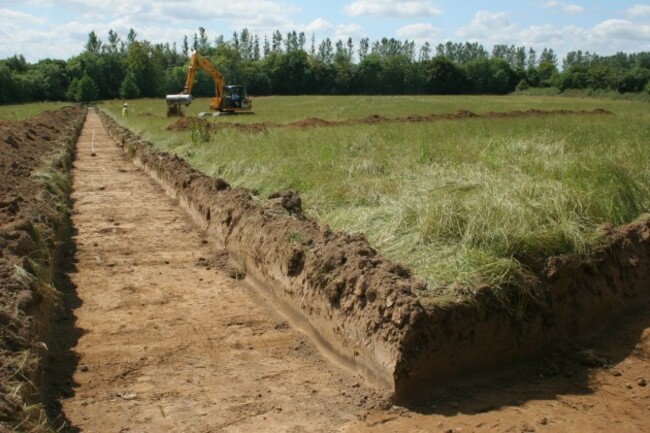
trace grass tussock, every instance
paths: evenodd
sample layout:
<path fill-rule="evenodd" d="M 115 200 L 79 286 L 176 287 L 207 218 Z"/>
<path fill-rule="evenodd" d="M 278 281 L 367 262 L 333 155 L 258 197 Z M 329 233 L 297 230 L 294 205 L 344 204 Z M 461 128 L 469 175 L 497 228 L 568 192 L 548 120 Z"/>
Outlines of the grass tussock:
<path fill-rule="evenodd" d="M 532 96 L 487 97 L 404 97 L 264 98 L 256 102 L 256 115 L 214 120 L 217 127 L 207 139 L 196 139 L 196 132 L 170 133 L 165 128 L 177 119 L 164 118 L 164 101 L 134 101 L 129 118 L 118 117 L 118 103 L 106 107 L 120 122 L 165 150 L 175 152 L 209 175 L 223 177 L 235 185 L 257 189 L 263 194 L 286 188 L 299 189 L 307 212 L 333 227 L 350 232 L 364 231 L 371 243 L 391 258 L 407 264 L 429 283 L 431 301 L 446 302 L 464 298 L 467 288 L 488 285 L 498 290 L 527 290 L 544 258 L 557 254 L 587 255 L 599 242 L 599 224 L 621 225 L 650 210 L 650 159 L 647 152 L 647 138 L 650 134 L 650 116 L 644 102 Z M 365 117 L 374 113 L 387 117 L 471 110 L 475 113 L 534 109 L 608 109 L 614 116 L 560 116 L 442 121 L 433 123 L 393 123 L 301 129 L 270 129 L 256 135 L 219 127 L 218 122 L 290 122 L 312 116 L 330 120 Z M 202 100 L 195 101 L 191 109 L 199 109 Z"/>

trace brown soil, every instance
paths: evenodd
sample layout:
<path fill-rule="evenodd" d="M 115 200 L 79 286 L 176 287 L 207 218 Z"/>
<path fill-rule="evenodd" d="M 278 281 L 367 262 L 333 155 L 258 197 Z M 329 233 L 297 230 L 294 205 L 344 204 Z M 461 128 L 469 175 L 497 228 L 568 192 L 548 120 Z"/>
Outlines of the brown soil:
<path fill-rule="evenodd" d="M 53 112 L 46 112 L 29 120 L 16 122 L 0 121 L 0 240 L 0 430 L 24 417 L 25 403 L 35 403 L 29 394 L 38 368 L 37 356 L 43 353 L 43 346 L 35 343 L 47 339 L 47 312 L 41 311 L 44 302 L 41 284 L 53 277 L 53 268 L 58 256 L 65 212 L 56 201 L 64 197 L 55 197 L 58 191 L 37 181 L 33 176 L 35 171 L 44 170 L 65 175 L 65 149 L 73 144 L 81 121 L 82 110 L 70 107 Z M 53 151 L 59 151 L 61 160 L 53 156 Z M 21 269 L 31 274 L 18 275 Z M 14 394 L 11 387 L 23 390 Z"/>
<path fill-rule="evenodd" d="M 643 302 L 627 310 L 624 315 L 600 323 L 605 330 L 594 335 L 540 354 L 530 361 L 489 375 L 468 377 L 436 388 L 421 399 L 412 403 L 408 409 L 394 406 L 391 410 L 370 410 L 362 420 L 351 425 L 347 431 L 363 433 L 378 432 L 453 432 L 529 432 L 552 433 L 613 432 L 650 432 L 650 389 L 646 384 L 650 375 L 650 302 Z"/>
<path fill-rule="evenodd" d="M 155 182 L 123 157 L 122 150 L 109 138 L 96 115 L 90 112 L 78 144 L 78 156 L 74 165 L 73 222 L 76 229 L 75 271 L 70 274 L 78 296 L 60 333 L 69 339 L 52 361 L 48 373 L 59 396 L 62 412 L 73 431 L 93 432 L 237 432 L 336 431 L 382 399 L 373 390 L 361 385 L 363 380 L 324 361 L 306 336 L 296 331 L 249 286 L 242 282 L 227 254 L 216 246 L 205 232 L 193 226 L 190 218 Z M 89 140 L 94 129 L 96 156 L 91 156 Z"/>
<path fill-rule="evenodd" d="M 190 118 L 182 118 L 167 128 L 171 131 L 183 131 L 197 127 L 210 129 L 225 128 L 230 128 L 245 132 L 259 133 L 273 128 L 307 129 L 316 127 L 339 126 L 346 126 L 363 124 L 400 123 L 433 122 L 448 120 L 459 120 L 473 118 L 511 118 L 568 115 L 612 115 L 610 111 L 602 109 L 586 110 L 542 110 L 533 109 L 525 111 L 495 112 L 487 112 L 480 115 L 467 110 L 460 110 L 455 113 L 420 115 L 411 115 L 392 118 L 388 118 L 375 114 L 362 119 L 350 120 L 334 120 L 330 121 L 318 118 L 309 118 L 285 124 L 273 122 L 267 122 L 247 124 L 234 122 L 212 123 L 204 119 Z"/>

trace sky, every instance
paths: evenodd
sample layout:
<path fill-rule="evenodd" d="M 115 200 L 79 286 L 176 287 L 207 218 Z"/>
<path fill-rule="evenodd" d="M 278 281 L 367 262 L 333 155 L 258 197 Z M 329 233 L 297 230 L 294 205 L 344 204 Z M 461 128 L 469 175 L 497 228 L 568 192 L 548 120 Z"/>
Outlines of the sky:
<path fill-rule="evenodd" d="M 561 59 L 568 51 L 581 50 L 608 56 L 620 51 L 629 52 L 650 51 L 650 2 L 619 0 L 598 1 L 504 0 L 489 1 L 459 0 L 330 0 L 322 1 L 276 0 L 0 0 L 0 59 L 21 53 L 31 64 L 45 58 L 68 59 L 82 52 L 90 32 L 94 30 L 104 42 L 111 28 L 125 40 L 129 29 L 133 28 L 141 41 L 181 43 L 186 34 L 191 41 L 199 27 L 204 27 L 211 41 L 221 34 L 229 40 L 234 32 L 246 28 L 262 38 L 276 30 L 286 33 L 293 30 L 305 32 L 309 40 L 313 33 L 318 41 L 327 37 L 334 41 L 351 37 L 357 48 L 360 38 L 368 37 L 371 41 L 385 37 L 413 41 L 418 45 L 428 42 L 433 46 L 449 41 L 460 42 L 479 42 L 489 50 L 494 44 L 522 45 L 540 50 L 546 47 L 554 49 Z"/>

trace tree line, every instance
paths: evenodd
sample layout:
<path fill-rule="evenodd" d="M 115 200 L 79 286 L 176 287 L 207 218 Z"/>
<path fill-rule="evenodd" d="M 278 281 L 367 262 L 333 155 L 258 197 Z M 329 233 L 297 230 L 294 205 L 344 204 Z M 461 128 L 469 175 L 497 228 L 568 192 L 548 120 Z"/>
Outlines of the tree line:
<path fill-rule="evenodd" d="M 495 45 L 490 52 L 482 44 L 449 42 L 435 46 L 425 43 L 418 48 L 413 41 L 384 38 L 373 41 L 363 37 L 356 46 L 352 39 L 332 41 L 328 38 L 317 42 L 313 34 L 308 40 L 304 32 L 293 31 L 286 34 L 276 31 L 270 37 L 254 35 L 246 28 L 226 40 L 223 35 L 211 40 L 202 26 L 192 38 L 185 37 L 180 47 L 175 43 L 156 44 L 140 39 L 132 28 L 124 39 L 111 29 L 104 41 L 94 31 L 89 34 L 83 52 L 67 60 L 45 59 L 31 65 L 19 54 L 0 60 L 0 104 L 48 100 L 88 101 L 102 99 L 150 97 L 155 98 L 181 91 L 186 78 L 188 57 L 192 50 L 197 50 L 223 73 L 228 83 L 246 85 L 252 95 L 340 94 L 504 94 L 533 87 L 557 88 L 561 91 L 576 89 L 650 93 L 650 52 L 605 56 L 579 51 L 569 52 L 562 61 L 562 70 L 554 50 L 546 47 L 538 54 L 531 46 Z M 205 74 L 198 73 L 193 91 L 194 96 L 214 95 L 214 82 Z"/>

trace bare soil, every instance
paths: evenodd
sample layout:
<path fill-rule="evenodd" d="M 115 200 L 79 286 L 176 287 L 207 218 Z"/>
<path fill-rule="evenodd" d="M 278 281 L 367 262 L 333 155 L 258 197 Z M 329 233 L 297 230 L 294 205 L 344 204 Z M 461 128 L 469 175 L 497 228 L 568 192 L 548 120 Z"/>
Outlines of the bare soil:
<path fill-rule="evenodd" d="M 441 386 L 407 408 L 393 406 L 392 410 L 370 410 L 361 421 L 348 426 L 348 432 L 455 432 L 536 432 L 551 433 L 616 432 L 650 432 L 650 390 L 647 384 L 650 372 L 650 302 L 644 302 L 630 308 L 622 315 L 602 323 L 597 332 L 570 345 L 563 345 L 546 351 L 529 361 L 507 369 L 500 369 L 489 376 L 471 377 Z"/>
<path fill-rule="evenodd" d="M 234 277 L 233 266 L 225 256 L 155 182 L 123 157 L 122 150 L 108 137 L 97 116 L 90 113 L 78 144 L 78 156 L 74 166 L 73 221 L 76 231 L 75 271 L 70 274 L 78 299 L 69 299 L 72 304 L 65 334 L 71 338 L 51 362 L 49 373 L 58 388 L 62 412 L 72 431 L 94 432 L 238 432 L 335 431 L 381 400 L 374 391 L 361 385 L 361 379 L 328 363 L 315 350 L 308 338 L 293 329 L 283 317 L 267 306 L 254 290 Z M 96 155 L 92 157 L 90 144 L 94 130 Z"/>
<path fill-rule="evenodd" d="M 203 119 L 184 117 L 169 126 L 168 131 L 183 131 L 195 128 L 215 129 L 230 128 L 240 131 L 254 133 L 259 133 L 272 128 L 307 129 L 318 127 L 341 126 L 362 125 L 360 124 L 374 125 L 384 123 L 410 123 L 433 122 L 448 120 L 459 120 L 475 118 L 511 118 L 570 115 L 580 115 L 584 116 L 595 115 L 612 115 L 610 111 L 604 109 L 584 110 L 544 110 L 533 109 L 524 111 L 494 112 L 488 112 L 481 114 L 474 113 L 468 110 L 460 110 L 455 113 L 432 114 L 426 115 L 410 115 L 392 118 L 388 118 L 375 114 L 362 119 L 338 120 L 326 120 L 313 117 L 289 123 L 265 122 L 247 124 L 235 122 L 216 123 Z"/>

